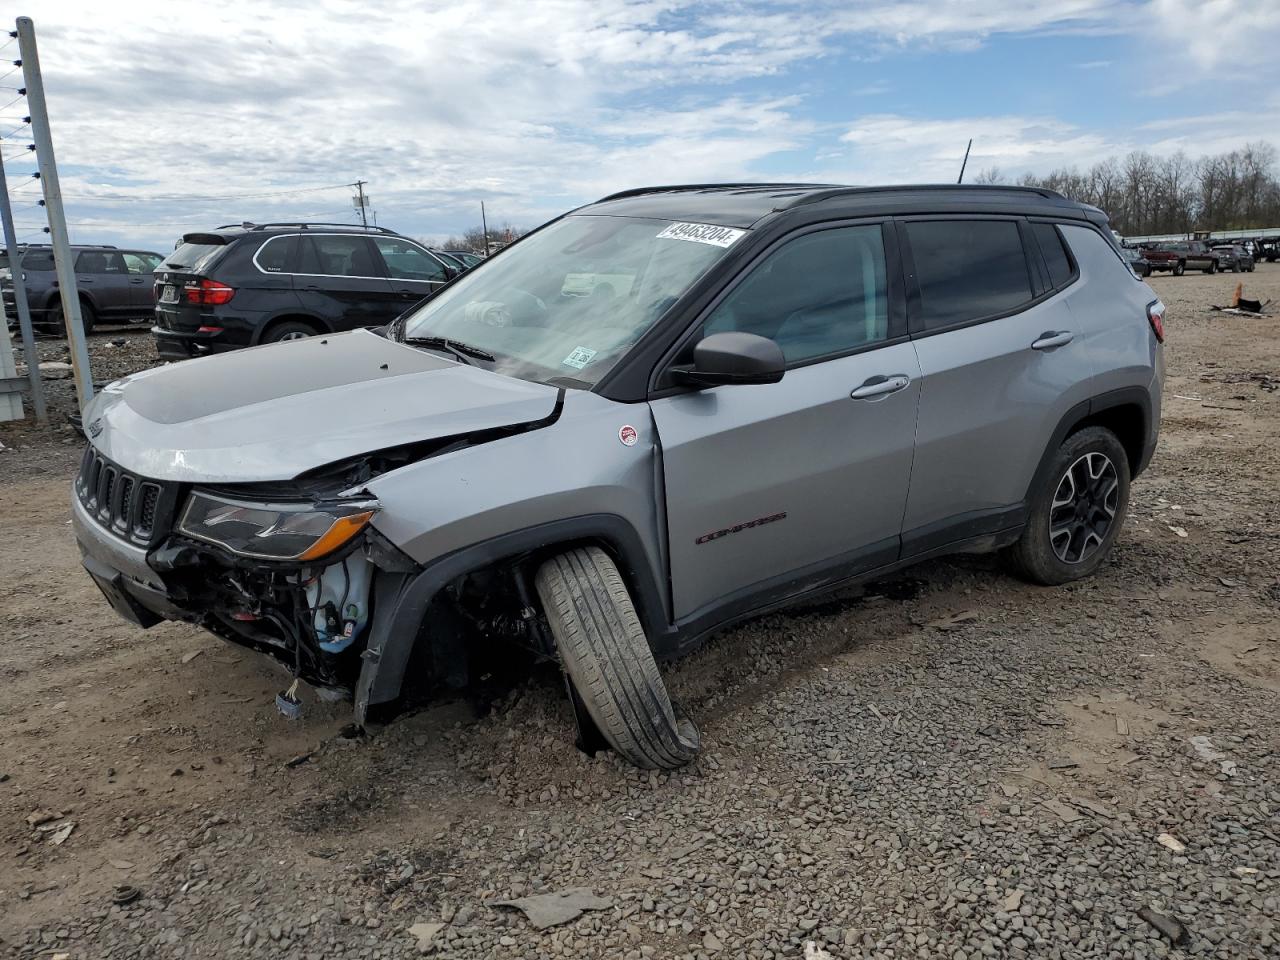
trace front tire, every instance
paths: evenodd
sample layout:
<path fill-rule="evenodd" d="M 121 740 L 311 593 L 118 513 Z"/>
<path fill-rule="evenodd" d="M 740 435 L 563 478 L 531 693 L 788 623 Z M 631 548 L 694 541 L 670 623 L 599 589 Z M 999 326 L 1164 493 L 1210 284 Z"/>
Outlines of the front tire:
<path fill-rule="evenodd" d="M 611 558 L 598 547 L 585 547 L 568 551 L 545 562 L 536 573 L 535 583 L 565 671 L 599 730 L 618 753 L 635 766 L 645 769 L 674 769 L 690 762 L 700 747 L 698 729 L 673 706 L 623 580 Z"/>
<path fill-rule="evenodd" d="M 1107 557 L 1121 529 L 1129 500 L 1130 472 L 1126 451 L 1114 433 L 1102 427 L 1088 427 L 1068 437 L 1053 455 L 1048 469 L 1032 495 L 1027 523 L 1018 541 L 1007 550 L 1007 558 L 1015 574 L 1033 583 L 1050 586 L 1063 584 L 1092 575 Z"/>
<path fill-rule="evenodd" d="M 1211 262 L 1203 271 L 1206 275 L 1210 275 L 1215 273 L 1217 265 L 1216 262 Z"/>

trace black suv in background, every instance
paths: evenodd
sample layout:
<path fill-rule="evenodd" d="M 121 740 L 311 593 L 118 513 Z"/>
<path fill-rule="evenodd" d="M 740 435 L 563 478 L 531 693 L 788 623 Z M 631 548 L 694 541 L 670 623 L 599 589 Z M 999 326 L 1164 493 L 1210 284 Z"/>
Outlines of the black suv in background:
<path fill-rule="evenodd" d="M 220 227 L 210 232 L 184 234 L 180 245 L 155 269 L 155 324 L 152 329 L 160 356 L 176 359 L 259 344 L 386 324 L 415 303 L 439 289 L 460 271 L 420 244 L 385 228 L 313 223 L 269 223 Z"/>
<path fill-rule="evenodd" d="M 84 329 L 89 333 L 98 322 L 116 322 L 150 317 L 153 307 L 152 272 L 163 258 L 161 254 L 148 251 L 123 249 L 104 245 L 72 245 Z M 65 335 L 65 325 L 52 248 L 47 245 L 30 245 L 22 248 L 21 266 L 33 325 L 42 332 Z M 7 255 L 0 251 L 0 283 L 7 317 L 11 326 L 17 323 L 12 277 Z"/>

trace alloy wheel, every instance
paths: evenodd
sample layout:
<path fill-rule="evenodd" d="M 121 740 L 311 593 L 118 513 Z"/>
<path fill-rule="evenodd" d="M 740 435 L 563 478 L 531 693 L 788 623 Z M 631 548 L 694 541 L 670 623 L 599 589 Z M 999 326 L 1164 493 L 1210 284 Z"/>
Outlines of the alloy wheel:
<path fill-rule="evenodd" d="M 1048 522 L 1050 543 L 1059 560 L 1068 564 L 1078 564 L 1090 558 L 1102 545 L 1116 518 L 1120 487 L 1118 473 L 1110 458 L 1100 452 L 1091 452 L 1080 457 L 1067 469 L 1056 488 L 1050 509 Z"/>
<path fill-rule="evenodd" d="M 299 340 L 308 338 L 310 334 L 300 331 L 293 331 L 283 335 L 279 338 L 281 342 Z"/>

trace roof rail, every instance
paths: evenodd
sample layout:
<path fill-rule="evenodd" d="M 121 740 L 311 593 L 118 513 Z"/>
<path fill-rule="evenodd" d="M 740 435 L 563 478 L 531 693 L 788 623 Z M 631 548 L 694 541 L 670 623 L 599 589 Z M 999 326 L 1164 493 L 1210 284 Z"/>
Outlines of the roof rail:
<path fill-rule="evenodd" d="M 242 228 L 248 230 L 259 230 L 278 227 L 293 227 L 304 229 L 311 227 L 341 227 L 345 229 L 398 236 L 396 232 L 385 227 L 335 222 L 301 221 L 284 221 L 259 223 L 247 222 L 221 225 L 215 229 L 225 229 Z"/>
<path fill-rule="evenodd" d="M 68 247 L 79 249 L 118 249 L 117 245 L 107 244 L 70 243 Z M 25 248 L 52 248 L 52 245 L 48 243 L 34 243 L 20 242 L 15 245 Z M 0 244 L 0 249 L 3 249 L 3 244 Z"/>
<path fill-rule="evenodd" d="M 604 202 L 649 194 L 699 190 L 708 191 L 759 190 L 804 188 L 809 189 L 820 189 L 833 186 L 828 184 L 823 184 L 792 182 L 733 182 L 725 183 L 679 184 L 641 187 L 622 191 L 602 197 L 597 202 Z"/>
<path fill-rule="evenodd" d="M 1031 194 L 1050 199 L 1067 200 L 1062 194 L 1048 188 L 1017 185 L 971 184 L 904 184 L 890 185 L 834 187 L 829 189 L 819 189 L 808 195 L 795 200 L 792 206 L 804 205 L 847 194 L 859 194 L 926 191 L 937 192 L 975 191 L 975 192 Z"/>

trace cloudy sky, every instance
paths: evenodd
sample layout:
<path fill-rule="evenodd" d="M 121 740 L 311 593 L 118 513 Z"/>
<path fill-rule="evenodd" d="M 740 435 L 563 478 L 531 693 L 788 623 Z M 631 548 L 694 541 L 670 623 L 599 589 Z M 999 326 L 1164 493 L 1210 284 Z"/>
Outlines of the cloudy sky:
<path fill-rule="evenodd" d="M 1280 142 L 1280 0 L 734 0 L 450 0 L 446 2 L 287 0 L 149 3 L 50 0 L 27 4 L 36 24 L 72 240 L 170 248 L 181 232 L 249 219 L 356 220 L 347 183 L 364 179 L 380 223 L 418 237 L 439 238 L 477 223 L 482 198 L 493 222 L 530 226 L 610 191 L 644 184 L 759 179 L 864 183 L 954 180 L 967 138 L 975 138 L 970 170 L 1043 171 L 1141 148 L 1201 154 L 1264 138 Z M 21 99 L 0 110 L 0 132 L 20 234 L 35 240 L 40 220 L 25 154 Z M 0 104 L 17 93 L 0 88 Z"/>

